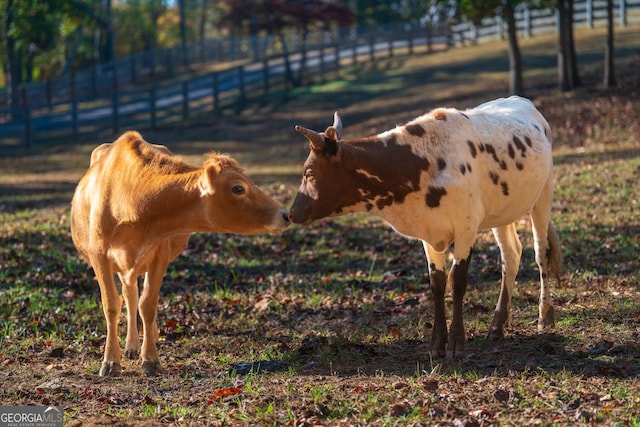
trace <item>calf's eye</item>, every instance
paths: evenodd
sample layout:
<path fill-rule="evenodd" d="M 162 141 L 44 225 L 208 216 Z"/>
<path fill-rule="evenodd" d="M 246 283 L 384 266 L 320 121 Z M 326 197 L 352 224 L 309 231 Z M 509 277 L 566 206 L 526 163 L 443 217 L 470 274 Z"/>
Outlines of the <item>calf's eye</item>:
<path fill-rule="evenodd" d="M 245 189 L 242 185 L 238 184 L 237 184 L 232 187 L 232 193 L 236 195 L 241 195 L 245 193 L 246 191 Z"/>

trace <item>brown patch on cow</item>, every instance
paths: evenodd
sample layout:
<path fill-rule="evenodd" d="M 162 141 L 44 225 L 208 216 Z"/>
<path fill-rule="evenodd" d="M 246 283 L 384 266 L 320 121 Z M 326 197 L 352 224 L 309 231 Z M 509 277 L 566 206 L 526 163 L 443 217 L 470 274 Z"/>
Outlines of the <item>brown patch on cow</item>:
<path fill-rule="evenodd" d="M 516 162 L 516 168 L 519 170 L 523 170 L 524 166 L 521 162 Z"/>
<path fill-rule="evenodd" d="M 505 161 L 504 160 L 500 160 L 499 163 L 501 169 L 503 170 L 507 170 L 507 166 Z"/>
<path fill-rule="evenodd" d="M 396 144 L 397 140 L 397 138 L 396 134 L 393 134 L 393 133 L 389 135 L 386 140 L 387 143 L 392 145 Z"/>
<path fill-rule="evenodd" d="M 479 143 L 481 144 L 478 144 L 479 151 L 482 153 L 485 152 L 485 145 L 483 143 Z"/>
<path fill-rule="evenodd" d="M 433 116 L 436 120 L 445 121 L 447 120 L 447 113 L 441 110 L 436 110 L 438 111 L 435 111 Z"/>
<path fill-rule="evenodd" d="M 514 135 L 513 137 L 513 141 L 517 149 L 520 150 L 522 158 L 523 157 L 525 157 L 526 147 L 523 143 L 518 137 Z"/>
<path fill-rule="evenodd" d="M 446 189 L 442 187 L 437 187 L 429 186 L 428 191 L 426 195 L 426 203 L 428 207 L 434 208 L 439 206 L 442 197 L 447 194 Z"/>
<path fill-rule="evenodd" d="M 531 139 L 527 136 L 525 136 L 525 140 L 526 144 L 530 147 L 532 147 L 532 143 Z"/>
<path fill-rule="evenodd" d="M 500 183 L 502 190 L 503 195 L 507 196 L 509 195 L 509 191 L 507 182 L 503 181 L 500 182 Z"/>
<path fill-rule="evenodd" d="M 409 134 L 413 135 L 414 136 L 419 137 L 423 136 L 426 132 L 423 126 L 422 126 L 418 124 L 409 124 L 411 125 L 406 125 L 405 128 Z"/>
<path fill-rule="evenodd" d="M 477 151 L 475 146 L 473 142 L 469 140 L 468 139 L 467 143 L 469 147 L 472 156 L 474 159 L 477 155 Z"/>
<path fill-rule="evenodd" d="M 443 170 L 445 169 L 447 164 L 445 159 L 441 157 L 440 156 L 437 160 L 437 165 L 438 163 L 439 170 Z"/>
<path fill-rule="evenodd" d="M 468 170 L 471 174 L 472 170 L 470 163 L 466 163 L 467 170 Z"/>
<path fill-rule="evenodd" d="M 491 155 L 494 161 L 499 164 L 502 169 L 506 169 L 506 163 L 503 162 L 505 161 L 500 160 L 496 152 L 494 147 L 490 144 L 485 144 L 485 148 L 487 153 Z M 504 168 L 503 166 L 504 163 Z"/>
<path fill-rule="evenodd" d="M 497 185 L 499 181 L 499 175 L 494 172 L 489 172 L 489 176 L 493 184 Z"/>
<path fill-rule="evenodd" d="M 382 209 L 396 203 L 403 203 L 407 195 L 420 190 L 420 181 L 422 173 L 430 169 L 430 161 L 413 153 L 409 144 L 397 144 L 397 140 L 401 139 L 403 134 L 399 134 L 394 138 L 368 137 L 342 141 L 340 162 L 330 162 L 324 158 L 316 158 L 316 190 L 322 197 L 322 204 L 317 204 L 317 212 L 312 212 L 311 217 L 319 218 L 335 212 L 339 208 L 343 209 L 360 204 L 367 210 Z M 390 167 L 390 165 L 402 165 L 402 168 Z"/>
<path fill-rule="evenodd" d="M 464 117 L 464 118 L 469 119 L 469 116 L 462 112 L 459 113 Z"/>
<path fill-rule="evenodd" d="M 459 167 L 460 170 L 463 175 L 466 173 L 466 165 L 464 164 L 460 164 Z"/>
<path fill-rule="evenodd" d="M 381 210 L 385 207 L 392 205 L 394 202 L 394 197 L 393 193 L 388 195 L 381 198 L 376 201 L 376 207 L 380 210 Z M 404 199 L 404 195 L 400 196 L 399 195 L 399 199 L 401 196 L 402 202 Z"/>
<path fill-rule="evenodd" d="M 510 158 L 515 159 L 515 151 L 512 145 L 512 144 L 509 143 L 508 146 L 508 154 Z"/>

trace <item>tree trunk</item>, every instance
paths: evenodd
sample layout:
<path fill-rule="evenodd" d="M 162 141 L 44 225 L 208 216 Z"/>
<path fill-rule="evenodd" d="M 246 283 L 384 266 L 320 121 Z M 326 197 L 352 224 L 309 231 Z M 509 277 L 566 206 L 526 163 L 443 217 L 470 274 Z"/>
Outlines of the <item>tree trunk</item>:
<path fill-rule="evenodd" d="M 13 0 L 7 0 L 5 7 L 5 24 L 4 28 L 7 33 L 6 37 L 7 67 L 6 86 L 8 90 L 8 103 L 11 110 L 11 115 L 13 119 L 17 119 L 21 114 L 17 111 L 12 108 L 20 106 L 20 98 L 19 87 L 22 82 L 20 61 L 16 51 L 15 40 L 10 29 L 13 25 L 13 17 L 14 11 L 13 4 Z"/>
<path fill-rule="evenodd" d="M 558 66 L 558 79 L 559 89 L 564 92 L 572 90 L 571 77 L 569 71 L 570 54 L 568 45 L 567 28 L 568 18 L 567 20 L 568 11 L 566 6 L 567 0 L 558 0 L 559 26 L 559 40 L 557 64 Z"/>
<path fill-rule="evenodd" d="M 613 0 L 607 0 L 607 38 L 605 47 L 604 64 L 604 75 L 603 84 L 607 87 L 611 87 L 615 86 L 614 59 L 614 27 L 613 22 L 614 18 L 613 13 Z"/>
<path fill-rule="evenodd" d="M 183 65 L 186 66 L 188 65 L 187 53 L 186 40 L 186 0 L 178 0 L 179 10 L 179 16 L 180 22 L 179 26 L 180 30 L 180 36 L 182 51 Z"/>
<path fill-rule="evenodd" d="M 574 4 L 574 0 L 565 0 L 567 3 L 567 38 L 569 57 L 569 71 L 571 78 L 572 90 L 582 85 L 578 70 L 577 53 L 576 55 L 575 44 L 573 33 L 573 26 Z"/>
<path fill-rule="evenodd" d="M 518 43 L 516 21 L 515 23 L 514 8 L 509 4 L 505 4 L 503 7 L 503 17 L 507 23 L 507 27 L 509 47 L 509 65 L 510 87 L 510 93 L 514 95 L 524 96 L 524 91 L 522 73 L 522 63 L 521 54 Z"/>

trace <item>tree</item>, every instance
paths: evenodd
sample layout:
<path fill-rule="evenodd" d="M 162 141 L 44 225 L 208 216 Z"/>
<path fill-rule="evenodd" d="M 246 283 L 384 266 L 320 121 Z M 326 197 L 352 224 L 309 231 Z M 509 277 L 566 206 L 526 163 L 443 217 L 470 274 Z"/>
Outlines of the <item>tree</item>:
<path fill-rule="evenodd" d="M 76 35 L 85 23 L 95 22 L 96 18 L 92 13 L 88 3 L 84 0 L 34 0 L 28 1 L 2 0 L 3 6 L 0 11 L 3 15 L 4 31 L 6 35 L 3 46 L 6 53 L 6 85 L 9 90 L 9 101 L 11 105 L 19 105 L 18 87 L 23 83 L 33 81 L 36 70 L 36 61 L 39 56 L 58 50 L 60 58 L 65 56 L 64 43 L 70 35 Z M 43 63 L 40 68 L 52 68 L 51 64 Z"/>
<path fill-rule="evenodd" d="M 523 77 L 522 79 L 523 69 L 520 49 L 518 44 L 517 29 L 515 19 L 515 7 L 524 0 L 459 0 L 456 5 L 456 18 L 469 20 L 475 25 L 480 25 L 483 18 L 497 15 L 498 14 L 502 16 L 507 25 L 507 29 L 509 52 L 509 90 L 511 94 L 524 96 Z M 450 6 L 449 0 L 441 0 L 440 3 L 444 6 Z"/>
<path fill-rule="evenodd" d="M 572 90 L 581 85 L 580 77 L 578 72 L 577 59 L 573 34 L 573 0 L 558 0 L 557 5 L 559 17 L 559 38 L 558 61 L 558 69 L 559 89 L 565 92 Z"/>
<path fill-rule="evenodd" d="M 349 8 L 335 1 L 295 0 L 228 0 L 226 4 L 227 8 L 221 17 L 220 24 L 232 29 L 235 33 L 255 35 L 261 32 L 276 36 L 280 43 L 284 52 L 286 78 L 294 86 L 300 86 L 303 80 L 307 54 L 306 43 L 309 32 L 315 28 L 323 28 L 329 30 L 333 25 L 341 27 L 351 25 L 354 21 L 354 14 Z M 301 56 L 300 65 L 297 75 L 294 71 L 289 56 L 289 48 L 286 36 L 289 32 L 294 32 L 300 36 Z M 246 12 L 250 9 L 251 13 Z"/>
<path fill-rule="evenodd" d="M 613 19 L 614 21 L 613 12 L 613 0 L 607 0 L 607 38 L 605 47 L 604 64 L 604 71 L 603 84 L 607 87 L 611 87 L 615 86 L 614 57 L 614 30 Z"/>

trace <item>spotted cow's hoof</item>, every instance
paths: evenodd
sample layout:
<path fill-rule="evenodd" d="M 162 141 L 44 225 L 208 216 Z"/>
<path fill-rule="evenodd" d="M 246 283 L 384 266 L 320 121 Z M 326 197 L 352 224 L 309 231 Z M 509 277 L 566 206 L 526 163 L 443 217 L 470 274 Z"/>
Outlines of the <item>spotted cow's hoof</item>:
<path fill-rule="evenodd" d="M 142 369 L 147 377 L 152 377 L 160 375 L 164 373 L 164 371 L 161 366 L 159 361 L 155 360 L 157 361 L 144 361 L 142 365 Z"/>
<path fill-rule="evenodd" d="M 488 332 L 487 337 L 489 341 L 499 342 L 504 340 L 504 333 L 502 329 L 500 328 L 495 327 L 491 327 Z"/>
<path fill-rule="evenodd" d="M 103 362 L 101 366 L 101 368 L 99 372 L 99 376 L 103 377 L 108 376 L 117 376 L 120 374 L 121 370 L 121 366 L 120 364 L 116 362 L 111 361 L 109 362 Z"/>
<path fill-rule="evenodd" d="M 538 333 L 542 334 L 550 332 L 555 326 L 555 316 L 554 309 L 551 305 L 546 311 L 544 315 L 538 319 Z"/>

